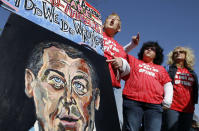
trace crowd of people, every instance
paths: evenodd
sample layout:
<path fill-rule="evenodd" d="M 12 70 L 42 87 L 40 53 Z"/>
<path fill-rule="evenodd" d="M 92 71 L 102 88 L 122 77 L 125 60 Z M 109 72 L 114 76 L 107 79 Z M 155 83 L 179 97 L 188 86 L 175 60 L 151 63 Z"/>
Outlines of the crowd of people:
<path fill-rule="evenodd" d="M 194 128 L 198 128 L 197 124 L 193 124 L 194 107 L 198 102 L 198 79 L 193 67 L 194 65 L 194 55 L 192 49 L 179 46 L 172 50 L 168 55 L 168 66 L 166 67 L 161 66 L 164 57 L 163 53 L 163 49 L 158 42 L 152 41 L 144 42 L 139 52 L 137 58 L 127 53 L 138 45 L 140 37 L 138 32 L 137 36 L 133 36 L 130 43 L 123 47 L 118 42 L 114 40 L 114 36 L 121 31 L 121 22 L 120 18 L 116 13 L 112 13 L 105 21 L 103 30 L 104 44 L 104 55 L 107 59 L 108 66 L 110 71 L 111 77 L 116 103 L 120 125 L 121 130 L 126 131 L 137 131 L 141 130 L 148 131 L 189 131 Z M 125 80 L 125 85 L 123 91 L 121 88 L 120 81 L 121 79 Z"/>

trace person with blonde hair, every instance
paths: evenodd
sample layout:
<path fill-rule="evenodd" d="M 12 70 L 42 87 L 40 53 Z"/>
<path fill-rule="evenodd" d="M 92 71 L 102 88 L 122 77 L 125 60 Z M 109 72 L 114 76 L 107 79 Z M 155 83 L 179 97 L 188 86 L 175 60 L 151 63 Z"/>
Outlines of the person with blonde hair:
<path fill-rule="evenodd" d="M 121 129 L 122 127 L 123 122 L 122 109 L 122 90 L 120 82 L 122 77 L 123 77 L 129 74 L 130 72 L 130 67 L 127 61 L 127 54 L 124 50 L 122 46 L 115 40 L 114 41 L 114 36 L 119 32 L 121 31 L 121 20 L 118 14 L 114 13 L 111 13 L 106 19 L 103 26 L 103 36 L 104 44 L 103 42 L 104 48 L 104 55 L 107 59 L 106 61 L 108 64 L 109 69 L 114 93 L 115 99 L 118 115 L 120 126 Z M 131 42 L 127 45 L 129 45 L 129 50 L 133 49 L 139 42 L 139 35 L 138 33 L 137 37 L 133 37 Z"/>
<path fill-rule="evenodd" d="M 189 131 L 191 127 L 192 123 L 193 116 L 194 110 L 194 105 L 198 103 L 198 79 L 193 67 L 195 63 L 195 58 L 193 52 L 190 48 L 177 46 L 173 51 L 171 51 L 168 55 L 168 65 L 167 69 L 170 76 L 172 80 L 173 88 L 174 86 L 173 95 L 173 100 L 172 104 L 170 108 L 164 111 L 164 130 L 167 131 Z"/>

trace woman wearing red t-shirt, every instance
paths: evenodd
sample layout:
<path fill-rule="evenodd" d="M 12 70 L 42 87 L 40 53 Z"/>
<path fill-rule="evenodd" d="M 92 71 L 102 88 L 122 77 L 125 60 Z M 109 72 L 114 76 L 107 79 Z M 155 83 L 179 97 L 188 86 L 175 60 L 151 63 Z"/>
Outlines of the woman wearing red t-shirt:
<path fill-rule="evenodd" d="M 144 43 L 138 55 L 139 59 L 136 58 L 128 54 L 128 61 L 131 68 L 130 74 L 124 78 L 126 80 L 125 85 L 123 92 L 123 104 L 124 126 L 124 131 L 138 131 L 142 123 L 142 119 L 144 120 L 143 125 L 144 123 L 144 130 L 151 131 L 160 131 L 161 127 L 162 119 L 162 113 L 163 111 L 162 106 L 165 108 L 169 108 L 172 102 L 173 91 L 173 87 L 171 83 L 171 80 L 167 72 L 161 64 L 163 60 L 163 49 L 159 46 L 157 42 L 151 41 Z"/>
<path fill-rule="evenodd" d="M 176 47 L 174 50 L 169 53 L 168 58 L 168 62 L 169 66 L 168 68 L 168 72 L 172 80 L 172 83 L 174 87 L 173 101 L 171 106 L 170 109 L 164 111 L 165 117 L 164 116 L 165 131 L 189 131 L 191 127 L 192 123 L 193 116 L 194 110 L 194 105 L 198 103 L 198 82 L 197 77 L 194 71 L 193 72 L 194 60 L 194 55 L 191 49 L 183 47 Z"/>

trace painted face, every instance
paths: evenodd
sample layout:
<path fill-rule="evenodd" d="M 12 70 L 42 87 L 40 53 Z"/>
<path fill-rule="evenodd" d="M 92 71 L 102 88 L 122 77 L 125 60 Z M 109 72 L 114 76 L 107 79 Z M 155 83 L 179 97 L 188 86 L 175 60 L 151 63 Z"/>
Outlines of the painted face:
<path fill-rule="evenodd" d="M 118 32 L 120 31 L 120 18 L 118 16 L 114 15 L 109 15 L 104 24 L 104 29 L 106 33 L 108 36 L 112 36 L 113 34 L 113 36 Z"/>
<path fill-rule="evenodd" d="M 186 53 L 183 48 L 176 48 L 173 52 L 173 58 L 175 62 L 181 61 L 185 61 L 186 57 Z"/>
<path fill-rule="evenodd" d="M 64 51 L 55 47 L 51 47 L 44 50 L 43 59 L 43 65 L 38 73 L 37 79 L 32 82 L 33 90 L 33 95 L 36 108 L 36 112 L 38 119 L 43 127 L 45 131 L 63 131 L 67 130 L 76 131 L 86 131 L 92 129 L 94 118 L 94 113 L 95 109 L 94 104 L 94 99 L 92 95 L 93 90 L 91 80 L 91 73 L 89 67 L 83 59 L 79 58 L 73 59 L 67 55 Z"/>
<path fill-rule="evenodd" d="M 148 47 L 144 50 L 143 57 L 144 62 L 145 60 L 149 61 L 153 61 L 155 59 L 156 55 L 156 48 L 154 47 Z"/>

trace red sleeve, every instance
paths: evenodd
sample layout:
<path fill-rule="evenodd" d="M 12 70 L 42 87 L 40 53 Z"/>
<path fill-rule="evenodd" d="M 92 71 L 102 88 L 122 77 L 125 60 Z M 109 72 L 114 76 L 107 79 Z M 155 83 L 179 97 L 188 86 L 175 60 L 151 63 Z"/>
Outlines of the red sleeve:
<path fill-rule="evenodd" d="M 159 78 L 161 84 L 163 85 L 167 83 L 172 81 L 168 73 L 165 68 L 161 66 L 162 70 L 161 68 L 160 80 Z"/>
<path fill-rule="evenodd" d="M 132 69 L 135 67 L 136 61 L 137 60 L 134 56 L 127 54 L 127 62 L 129 63 L 130 67 L 130 73 L 127 75 L 121 78 L 126 81 L 130 76 L 131 74 L 132 76 Z"/>
<path fill-rule="evenodd" d="M 124 80 L 125 81 L 129 78 L 130 74 L 129 72 L 129 74 L 121 78 Z"/>

